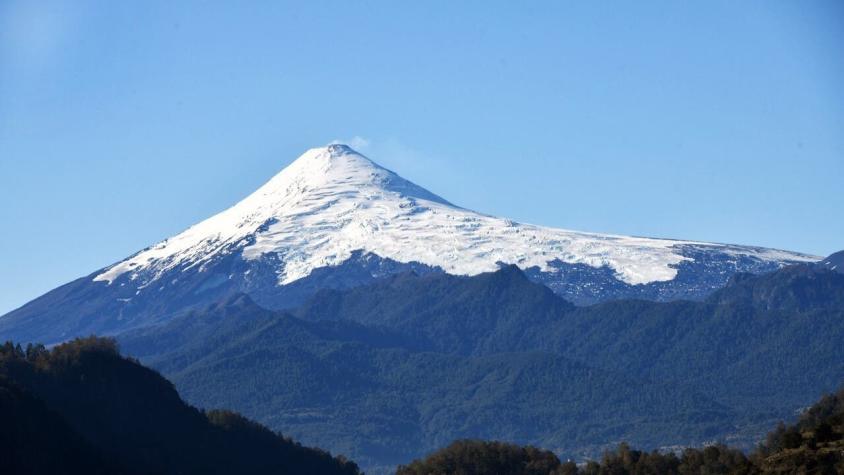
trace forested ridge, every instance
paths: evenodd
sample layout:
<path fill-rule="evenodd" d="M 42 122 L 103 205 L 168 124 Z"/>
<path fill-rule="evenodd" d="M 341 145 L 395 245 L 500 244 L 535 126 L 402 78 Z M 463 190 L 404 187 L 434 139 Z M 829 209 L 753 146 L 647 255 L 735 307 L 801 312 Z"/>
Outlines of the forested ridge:
<path fill-rule="evenodd" d="M 17 453 L 33 455 L 26 447 L 57 447 L 58 439 L 74 450 L 50 450 L 57 456 L 37 459 L 41 470 L 80 463 L 87 473 L 167 473 L 163 467 L 180 467 L 181 473 L 266 472 L 290 473 L 303 464 L 325 467 L 326 473 L 353 473 L 355 466 L 317 450 L 307 449 L 252 422 L 256 420 L 303 443 L 345 454 L 371 471 L 381 473 L 433 451 L 452 440 L 483 439 L 538 446 L 575 461 L 595 458 L 626 440 L 624 459 L 635 456 L 632 446 L 651 451 L 723 441 L 746 452 L 776 423 L 844 381 L 844 275 L 813 266 L 796 266 L 761 276 L 740 275 L 705 301 L 660 303 L 628 300 L 577 308 L 529 279 L 513 266 L 475 277 L 401 274 L 362 288 L 322 292 L 300 309 L 283 312 L 262 309 L 246 295 L 234 295 L 213 305 L 195 309 L 162 325 L 117 335 L 123 350 L 166 375 L 176 386 L 134 361 L 119 356 L 114 341 L 94 337 L 53 347 L 4 345 L 0 375 L 1 401 L 10 421 L 23 412 L 32 415 L 18 434 L 3 432 L 8 441 L 29 440 Z M 806 456 L 813 447 L 801 449 L 793 430 L 784 427 L 781 455 Z M 196 410 L 182 402 L 179 396 L 201 408 L 231 408 L 241 413 Z M 801 426 L 801 438 L 810 437 L 810 426 Z M 173 428 L 161 436 L 160 427 Z"/>
<path fill-rule="evenodd" d="M 551 451 L 501 442 L 474 440 L 460 440 L 421 459 L 399 467 L 396 475 L 483 475 L 487 474 L 508 475 L 687 475 L 732 474 L 738 475 L 797 474 L 834 475 L 844 473 L 844 388 L 835 393 L 825 396 L 802 415 L 795 424 L 788 425 L 780 424 L 750 455 L 720 443 L 700 448 L 688 448 L 674 452 L 637 450 L 623 443 L 613 450 L 605 452 L 602 458 L 578 464 L 570 460 L 562 461 Z"/>
<path fill-rule="evenodd" d="M 777 422 L 844 381 L 844 275 L 817 266 L 795 266 L 762 276 L 740 275 L 706 301 L 661 303 L 628 299 L 578 308 L 531 281 L 514 265 L 495 272 L 467 278 L 440 274 L 391 276 L 372 285 L 346 290 L 324 290 L 300 308 L 287 312 L 268 311 L 243 294 L 176 318 L 166 324 L 119 335 L 123 348 L 172 379 L 185 399 L 201 407 L 230 407 L 308 444 L 347 454 L 368 469 L 388 470 L 399 463 L 419 457 L 452 440 L 468 438 L 499 439 L 544 447 L 577 460 L 596 456 L 623 441 L 647 449 L 701 444 L 720 439 L 747 451 Z"/>
<path fill-rule="evenodd" d="M 154 371 L 120 355 L 113 339 L 92 337 L 70 341 L 48 350 L 40 345 L 19 346 L 8 341 L 0 350 L 0 473 L 17 474 L 176 474 L 268 474 L 319 473 L 353 475 L 359 473 L 356 465 L 318 449 L 307 448 L 233 412 L 224 410 L 200 411 L 182 402 L 171 383 Z"/>
<path fill-rule="evenodd" d="M 355 464 L 342 458 L 335 458 L 322 451 L 304 447 L 228 410 L 199 411 L 181 402 L 169 382 L 135 362 L 120 356 L 113 340 L 93 337 L 75 340 L 49 350 L 39 345 L 23 347 L 7 342 L 0 350 L 0 472 L 21 474 L 194 473 L 318 473 L 359 474 Z M 674 451 L 641 451 L 623 443 L 598 459 L 579 464 L 561 459 L 549 450 L 501 442 L 461 439 L 423 458 L 399 467 L 396 475 L 497 475 L 782 474 L 786 473 L 825 474 L 844 473 L 844 389 L 826 396 L 803 413 L 795 424 L 777 426 L 751 454 L 720 444 Z"/>

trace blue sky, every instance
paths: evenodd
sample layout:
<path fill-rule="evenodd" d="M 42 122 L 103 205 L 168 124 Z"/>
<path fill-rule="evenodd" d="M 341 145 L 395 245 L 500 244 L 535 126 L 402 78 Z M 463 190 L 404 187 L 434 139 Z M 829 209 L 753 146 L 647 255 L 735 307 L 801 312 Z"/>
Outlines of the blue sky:
<path fill-rule="evenodd" d="M 308 148 L 336 140 L 352 140 L 375 161 L 462 206 L 527 222 L 580 230 L 761 245 L 826 255 L 844 247 L 844 1 L 656 2 L 187 2 L 32 2 L 0 1 L 0 281 L 0 314 L 56 286 L 118 260 L 235 203 Z"/>

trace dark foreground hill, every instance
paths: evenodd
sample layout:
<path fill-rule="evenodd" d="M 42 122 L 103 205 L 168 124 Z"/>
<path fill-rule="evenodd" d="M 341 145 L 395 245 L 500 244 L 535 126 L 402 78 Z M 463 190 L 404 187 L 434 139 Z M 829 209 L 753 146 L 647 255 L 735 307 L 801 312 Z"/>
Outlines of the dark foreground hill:
<path fill-rule="evenodd" d="M 89 338 L 77 340 L 47 350 L 40 346 L 29 346 L 25 350 L 8 342 L 0 351 L 0 473 L 9 474 L 270 474 L 324 473 L 329 474 L 357 474 L 357 467 L 352 463 L 319 450 L 304 447 L 232 412 L 226 411 L 202 412 L 182 402 L 172 385 L 157 373 L 119 355 L 112 339 Z"/>
<path fill-rule="evenodd" d="M 396 475 L 479 475 L 493 473 L 500 475 L 624 475 L 652 474 L 667 475 L 718 474 L 807 474 L 830 475 L 844 473 L 844 388 L 836 394 L 826 396 L 804 413 L 795 425 L 781 425 L 769 434 L 764 443 L 748 456 L 741 451 L 721 444 L 711 445 L 701 449 L 687 448 L 677 452 L 639 451 L 624 443 L 614 450 L 606 452 L 600 460 L 578 465 L 570 461 L 562 462 L 553 452 L 533 447 L 522 447 L 514 444 L 473 440 L 461 440 L 398 469 Z"/>
<path fill-rule="evenodd" d="M 762 276 L 740 275 L 706 301 L 658 303 L 633 299 L 577 308 L 529 279 L 515 266 L 470 278 L 438 274 L 394 276 L 369 286 L 343 291 L 323 291 L 293 313 L 264 311 L 244 296 L 175 319 L 166 324 L 121 335 L 124 348 L 169 376 L 187 400 L 204 407 L 232 407 L 272 427 L 281 428 L 304 442 L 346 453 L 368 467 L 389 466 L 414 458 L 458 438 L 500 439 L 538 445 L 578 459 L 596 455 L 624 440 L 640 447 L 683 446 L 721 440 L 747 448 L 753 446 L 775 421 L 788 417 L 844 380 L 844 275 L 818 266 L 795 266 Z"/>

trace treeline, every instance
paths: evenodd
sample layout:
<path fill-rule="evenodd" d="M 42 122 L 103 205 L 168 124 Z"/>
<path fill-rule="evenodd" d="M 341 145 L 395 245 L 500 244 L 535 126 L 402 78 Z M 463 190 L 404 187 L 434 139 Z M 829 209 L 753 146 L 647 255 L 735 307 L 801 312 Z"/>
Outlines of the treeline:
<path fill-rule="evenodd" d="M 157 373 L 121 356 L 114 339 L 91 337 L 79 339 L 48 349 L 40 345 L 21 346 L 8 342 L 0 347 L 0 474 L 169 474 L 284 474 L 317 473 L 351 475 L 359 474 L 358 466 L 342 457 L 334 457 L 324 451 L 305 447 L 233 412 L 221 410 L 203 412 L 184 403 L 171 384 Z"/>
<path fill-rule="evenodd" d="M 826 396 L 802 415 L 797 423 L 787 426 L 781 423 L 749 457 L 741 451 L 721 444 L 700 448 L 688 448 L 678 453 L 648 452 L 636 450 L 625 444 L 605 453 L 601 460 L 578 465 L 570 461 L 563 462 L 551 451 L 499 442 L 472 440 L 457 441 L 423 459 L 398 468 L 397 475 L 480 475 L 494 473 L 498 475 L 620 475 L 781 474 L 805 474 L 832 475 L 844 473 L 844 388 L 837 393 Z"/>

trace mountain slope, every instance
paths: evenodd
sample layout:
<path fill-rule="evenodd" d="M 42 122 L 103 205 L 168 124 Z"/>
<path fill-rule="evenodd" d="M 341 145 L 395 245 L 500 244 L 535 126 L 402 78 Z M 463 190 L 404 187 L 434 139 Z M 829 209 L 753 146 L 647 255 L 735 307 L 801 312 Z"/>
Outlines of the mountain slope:
<path fill-rule="evenodd" d="M 272 427 L 281 427 L 300 440 L 349 454 L 367 469 L 388 467 L 420 455 L 452 439 L 464 437 L 494 437 L 533 442 L 571 454 L 597 453 L 607 444 L 627 439 L 651 445 L 663 440 L 699 442 L 732 428 L 729 421 L 736 416 L 727 408 L 694 392 L 598 369 L 555 354 L 533 351 L 498 353 L 474 357 L 427 350 L 412 334 L 399 334 L 346 321 L 307 322 L 283 313 L 267 313 L 239 297 L 224 305 L 171 320 L 165 325 L 137 330 L 121 336 L 121 344 L 130 352 L 169 376 L 186 399 L 199 406 L 230 406 Z M 180 335 L 179 342 L 165 340 L 172 335 Z"/>
<path fill-rule="evenodd" d="M 801 403 L 806 388 L 816 387 L 818 394 L 832 390 L 844 377 L 844 358 L 838 354 L 839 341 L 844 341 L 844 275 L 815 266 L 798 265 L 760 276 L 740 275 L 704 302 L 678 301 L 665 303 L 636 300 L 622 300 L 576 308 L 530 280 L 515 267 L 470 278 L 455 276 L 405 276 L 346 291 L 322 291 L 294 313 L 306 320 L 348 320 L 418 337 L 436 351 L 474 355 L 482 355 L 505 351 L 541 350 L 555 353 L 595 366 L 656 381 L 674 381 L 702 392 L 726 404 L 748 408 L 764 399 L 765 407 L 781 409 Z"/>
<path fill-rule="evenodd" d="M 840 273 L 844 273 L 844 251 L 840 251 L 833 254 L 824 259 L 819 265 L 829 268 L 829 269 Z"/>
<path fill-rule="evenodd" d="M 47 408 L 41 400 L 23 390 L 6 378 L 0 377 L 0 426 L 0 473 L 23 474 L 52 474 L 67 473 L 106 474 L 125 473 L 129 471 L 116 463 L 107 461 L 103 455 L 71 428 L 61 416 Z"/>
<path fill-rule="evenodd" d="M 119 356 L 111 340 L 89 338 L 60 345 L 48 351 L 42 347 L 30 347 L 25 351 L 8 343 L 0 349 L 0 413 L 11 412 L 11 419 L 4 418 L 0 436 L 15 431 L 10 444 L 0 444 L 0 465 L 13 464 L 11 473 L 141 473 L 147 474 L 276 473 L 319 473 L 352 475 L 359 472 L 355 465 L 316 449 L 305 448 L 229 411 L 201 412 L 183 403 L 170 383 L 155 372 Z M 63 445 L 75 450 L 70 454 L 50 447 Z"/>
<path fill-rule="evenodd" d="M 768 272 L 789 263 L 814 261 L 819 258 L 803 254 L 751 247 L 585 233 L 517 223 L 463 209 L 383 168 L 346 146 L 333 145 L 309 150 L 254 193 L 232 207 L 180 233 L 107 268 L 59 288 L 0 318 L 0 336 L 26 341 L 54 342 L 89 333 L 112 333 L 165 320 L 187 308 L 206 305 L 230 294 L 245 293 L 268 308 L 292 308 L 321 288 L 350 288 L 387 275 L 411 270 L 419 273 L 440 272 L 468 276 L 495 270 L 502 264 L 519 265 L 531 278 L 579 305 L 629 296 L 654 300 L 700 299 L 722 286 L 735 272 Z"/>
<path fill-rule="evenodd" d="M 305 441 L 349 453 L 369 468 L 411 458 L 459 437 L 483 437 L 538 444 L 570 455 L 593 455 L 623 439 L 645 446 L 698 444 L 718 439 L 751 448 L 768 427 L 844 381 L 844 360 L 839 347 L 844 338 L 844 275 L 810 265 L 798 265 L 761 276 L 742 275 L 704 302 L 623 300 L 576 308 L 513 266 L 472 277 L 438 274 L 389 276 L 374 284 L 343 291 L 323 290 L 300 308 L 280 313 L 260 308 L 246 296 L 177 317 L 164 324 L 133 331 L 119 337 L 126 350 L 169 376 L 186 398 L 199 405 L 229 405 L 273 427 L 284 427 Z"/>
<path fill-rule="evenodd" d="M 563 463 L 553 453 L 532 447 L 522 447 L 512 444 L 474 440 L 461 440 L 398 469 L 395 475 L 421 475 L 451 473 L 495 473 L 501 475 L 588 475 L 611 473 L 621 475 L 648 474 L 673 475 L 696 474 L 844 474 L 844 388 L 835 394 L 827 395 L 807 410 L 794 425 L 786 426 L 781 423 L 749 457 L 740 451 L 721 444 L 709 445 L 702 449 L 686 448 L 681 453 L 633 450 L 628 444 L 620 444 L 617 449 L 606 452 L 600 460 L 578 465 L 570 461 Z"/>

